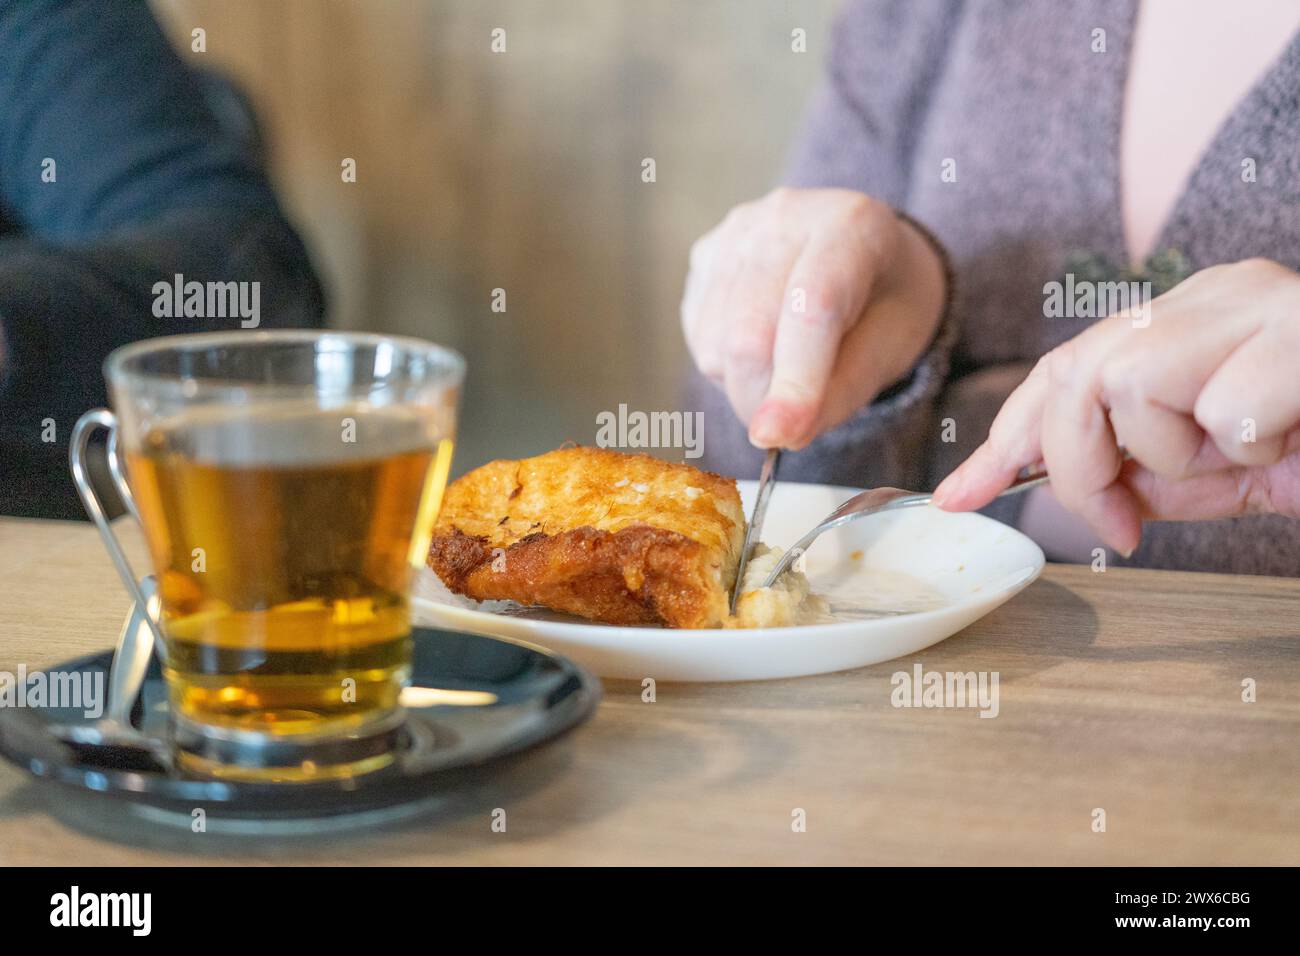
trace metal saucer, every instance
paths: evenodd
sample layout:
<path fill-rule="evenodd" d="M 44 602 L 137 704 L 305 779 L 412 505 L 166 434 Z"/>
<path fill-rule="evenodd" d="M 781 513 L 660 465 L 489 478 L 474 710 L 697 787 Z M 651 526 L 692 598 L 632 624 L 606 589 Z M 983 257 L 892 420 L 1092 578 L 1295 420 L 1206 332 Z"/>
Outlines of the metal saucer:
<path fill-rule="evenodd" d="M 196 808 L 233 831 L 297 830 L 413 814 L 468 781 L 495 770 L 493 764 L 547 742 L 580 724 L 594 712 L 601 695 L 598 681 L 569 660 L 533 646 L 459 632 L 414 627 L 412 677 L 402 699 L 408 717 L 399 742 L 400 752 L 390 767 L 349 779 L 302 782 L 239 782 L 189 776 L 151 757 L 147 750 L 71 742 L 54 735 L 52 728 L 92 722 L 79 710 L 52 708 L 0 708 L 0 754 L 42 780 L 124 802 L 138 815 L 187 827 Z M 150 666 L 132 721 L 145 734 L 163 741 L 167 736 L 167 695 L 157 661 Z M 102 671 L 106 680 L 113 652 L 106 651 L 49 668 L 62 674 Z"/>

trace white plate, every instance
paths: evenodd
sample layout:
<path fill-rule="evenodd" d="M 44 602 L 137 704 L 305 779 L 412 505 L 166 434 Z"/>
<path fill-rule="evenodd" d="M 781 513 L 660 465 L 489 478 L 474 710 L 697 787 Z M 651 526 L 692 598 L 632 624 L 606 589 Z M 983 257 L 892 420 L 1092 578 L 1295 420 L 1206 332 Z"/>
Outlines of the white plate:
<path fill-rule="evenodd" d="M 1045 556 L 1033 541 L 1013 529 L 978 514 L 951 514 L 925 506 L 856 521 L 821 537 L 806 554 L 806 571 L 815 591 L 836 597 L 874 591 L 871 606 L 896 611 L 923 605 L 932 609 L 785 628 L 688 630 L 603 625 L 563 614 L 501 602 L 478 604 L 449 593 L 430 569 L 419 576 L 413 597 L 416 622 L 538 644 L 570 657 L 603 677 L 676 681 L 733 681 L 784 678 L 856 668 L 914 653 L 947 638 L 1008 600 L 1040 575 Z M 855 492 L 852 488 L 779 482 L 775 487 L 763 534 L 764 542 L 785 548 Z M 896 586 L 911 581 L 931 590 L 927 601 L 912 600 Z M 740 488 L 747 516 L 757 483 L 741 480 Z"/>

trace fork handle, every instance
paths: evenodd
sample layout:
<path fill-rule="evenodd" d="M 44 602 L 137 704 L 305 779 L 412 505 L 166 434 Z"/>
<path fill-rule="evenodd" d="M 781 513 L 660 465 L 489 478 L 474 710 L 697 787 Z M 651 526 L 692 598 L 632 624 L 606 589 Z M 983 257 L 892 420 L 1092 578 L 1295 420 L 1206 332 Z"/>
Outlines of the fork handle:
<path fill-rule="evenodd" d="M 855 518 L 880 512 L 874 511 L 865 514 L 858 513 L 839 516 L 838 520 L 820 525 L 811 530 L 785 553 L 763 583 L 762 587 L 770 587 L 822 533 Z M 1020 493 L 1050 482 L 1050 476 L 1042 465 L 1023 469 L 1018 477 L 995 497 L 1000 498 Z M 894 510 L 931 504 L 933 493 L 915 493 L 894 500 L 880 510 Z M 1132 456 L 1122 448 L 1122 461 L 1132 460 Z"/>
<path fill-rule="evenodd" d="M 995 497 L 999 498 L 1016 493 L 1047 483 L 1050 477 L 1045 468 L 1040 464 L 1035 467 L 1027 467 L 1021 470 L 1020 475 L 1005 489 Z M 1120 446 L 1121 462 L 1133 461 L 1133 457 L 1127 450 Z"/>
<path fill-rule="evenodd" d="M 1020 475 L 1006 488 L 998 494 L 997 499 L 1039 486 L 1048 482 L 1051 478 L 1044 467 L 1022 469 Z"/>

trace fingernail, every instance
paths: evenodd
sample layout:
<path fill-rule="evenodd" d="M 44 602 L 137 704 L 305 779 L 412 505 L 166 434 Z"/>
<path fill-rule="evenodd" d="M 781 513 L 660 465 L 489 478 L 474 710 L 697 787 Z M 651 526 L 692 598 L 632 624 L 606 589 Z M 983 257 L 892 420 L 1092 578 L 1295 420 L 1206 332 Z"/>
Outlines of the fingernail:
<path fill-rule="evenodd" d="M 756 418 L 751 424 L 748 435 L 748 439 L 753 446 L 760 449 L 767 449 L 778 446 L 779 442 L 776 437 L 770 420 L 765 418 Z"/>
<path fill-rule="evenodd" d="M 943 507 L 946 503 L 960 488 L 961 483 L 960 472 L 953 472 L 939 484 L 932 496 L 932 503 L 939 507 Z"/>
<path fill-rule="evenodd" d="M 760 406 L 751 420 L 748 435 L 750 443 L 759 449 L 767 449 L 781 446 L 783 442 L 779 412 L 769 400 Z"/>

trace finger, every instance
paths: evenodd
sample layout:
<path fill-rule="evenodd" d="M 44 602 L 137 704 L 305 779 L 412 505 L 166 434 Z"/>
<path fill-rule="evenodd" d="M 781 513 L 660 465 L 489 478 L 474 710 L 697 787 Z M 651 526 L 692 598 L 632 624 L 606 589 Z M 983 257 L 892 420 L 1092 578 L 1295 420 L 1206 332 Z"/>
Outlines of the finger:
<path fill-rule="evenodd" d="M 901 370 L 915 370 L 928 349 L 942 319 L 940 294 L 945 282 L 941 266 L 928 241 L 904 223 L 898 233 L 900 248 L 891 253 L 871 255 L 865 260 L 882 264 L 865 292 L 867 304 L 861 316 L 851 324 L 839 347 L 820 411 L 812 430 L 813 434 L 819 434 L 839 425 L 860 411 L 864 403 L 873 401 L 888 384 L 900 381 Z M 931 265 L 930 286 L 935 295 L 930 308 L 918 307 L 917 293 L 924 290 L 906 287 L 901 281 L 890 282 L 889 262 L 897 262 L 896 256 L 917 260 L 922 268 Z M 928 313 L 934 319 L 930 324 L 917 320 Z"/>
<path fill-rule="evenodd" d="M 742 203 L 732 208 L 721 223 L 692 248 L 691 272 L 698 271 L 700 277 L 691 298 L 690 314 L 684 317 L 684 324 L 693 334 L 693 351 L 702 374 L 722 386 L 725 376 L 726 344 L 729 338 L 728 317 L 724 306 L 737 279 L 741 251 L 753 228 L 756 216 L 756 204 Z"/>
<path fill-rule="evenodd" d="M 684 327 L 689 331 L 697 325 L 700 317 L 698 306 L 706 280 L 711 270 L 714 253 L 717 246 L 717 229 L 700 236 L 690 248 L 681 312 Z"/>
<path fill-rule="evenodd" d="M 774 349 L 777 345 L 777 327 L 787 280 L 800 253 L 801 244 L 797 237 L 760 228 L 747 237 L 737 252 L 736 275 L 722 306 L 727 334 L 724 343 L 724 387 L 730 403 L 742 421 L 749 422 L 764 399 L 773 373 Z"/>
<path fill-rule="evenodd" d="M 1183 479 L 1172 479 L 1147 469 L 1136 462 L 1128 462 L 1121 479 L 1133 494 L 1144 517 L 1151 520 L 1196 521 L 1236 517 L 1259 509 L 1253 499 L 1250 482 L 1241 467 L 1232 467 Z"/>
<path fill-rule="evenodd" d="M 1108 414 L 1117 443 L 1145 466 L 1156 473 L 1174 479 L 1184 478 L 1220 467 L 1226 461 L 1209 440 L 1204 431 L 1190 415 L 1177 412 L 1153 401 L 1143 400 L 1112 405 Z"/>
<path fill-rule="evenodd" d="M 1300 388 L 1296 387 L 1295 355 L 1300 354 L 1300 334 L 1291 322 L 1285 326 L 1269 326 L 1259 331 L 1236 348 L 1209 378 L 1195 400 L 1194 411 L 1196 420 L 1227 459 L 1243 466 L 1266 466 L 1277 462 L 1285 453 L 1287 435 L 1300 424 Z"/>
<path fill-rule="evenodd" d="M 808 242 L 793 265 L 785 289 L 776 329 L 770 383 L 767 393 L 751 425 L 750 438 L 759 447 L 802 447 L 812 438 L 845 333 L 855 323 L 865 307 L 874 274 L 862 264 L 871 260 L 859 254 L 857 244 L 845 241 L 846 233 L 832 228 L 822 232 Z"/>
<path fill-rule="evenodd" d="M 986 505 L 1015 480 L 1021 469 L 1041 461 L 1041 418 L 1048 395 L 1049 377 L 1047 362 L 1045 357 L 1038 362 L 1025 380 L 1009 396 L 995 418 L 986 441 L 937 487 L 932 499 L 936 506 L 953 511 L 975 510 Z"/>
<path fill-rule="evenodd" d="M 1232 352 L 1252 334 L 1257 325 L 1241 321 L 1203 321 L 1194 297 L 1176 294 L 1177 290 L 1155 300 L 1151 305 L 1152 321 L 1148 326 L 1135 328 L 1110 350 L 1101 369 L 1103 403 L 1109 410 L 1110 422 L 1121 445 L 1148 468 L 1171 479 L 1189 477 L 1223 467 L 1228 460 L 1212 445 L 1192 411 L 1203 386 Z"/>
<path fill-rule="evenodd" d="M 703 303 L 716 278 L 713 264 L 718 242 L 718 229 L 714 228 L 696 241 L 691 247 L 688 272 L 680 310 L 680 317 L 687 346 L 692 358 L 702 375 L 721 386 L 724 373 L 722 343 L 724 338 L 716 323 L 707 323 Z"/>
<path fill-rule="evenodd" d="M 1226 460 L 1223 468 L 1181 480 L 1170 479 L 1131 462 L 1126 466 L 1123 479 L 1133 492 L 1147 518 L 1155 520 L 1187 521 L 1212 520 L 1256 513 L 1300 514 L 1300 427 L 1286 435 L 1284 458 L 1280 463 L 1267 468 L 1236 466 Z"/>
<path fill-rule="evenodd" d="M 1041 438 L 1042 456 L 1052 480 L 1053 494 L 1064 507 L 1082 517 L 1109 545 L 1124 554 L 1131 554 L 1141 538 L 1141 512 L 1130 490 L 1117 482 L 1124 459 L 1102 399 L 1100 371 L 1110 352 L 1126 334 L 1115 322 L 1110 329 L 1096 326 L 1052 354 L 1049 364 L 1050 392 L 1043 414 Z"/>
<path fill-rule="evenodd" d="M 1141 509 L 1130 490 L 1117 481 L 1124 460 L 1104 409 L 1097 403 L 1085 413 L 1071 407 L 1068 398 L 1055 396 L 1048 402 L 1043 421 L 1043 460 L 1052 480 L 1053 494 L 1066 509 L 1082 517 L 1108 545 L 1126 556 L 1130 555 L 1140 542 L 1142 520 Z"/>
<path fill-rule="evenodd" d="M 870 401 L 896 376 L 897 348 L 891 346 L 890 338 L 914 319 L 913 311 L 899 296 L 871 303 L 869 316 L 853 324 L 840 343 L 819 412 L 806 439 L 835 427 L 848 419 L 862 408 L 865 401 Z"/>

